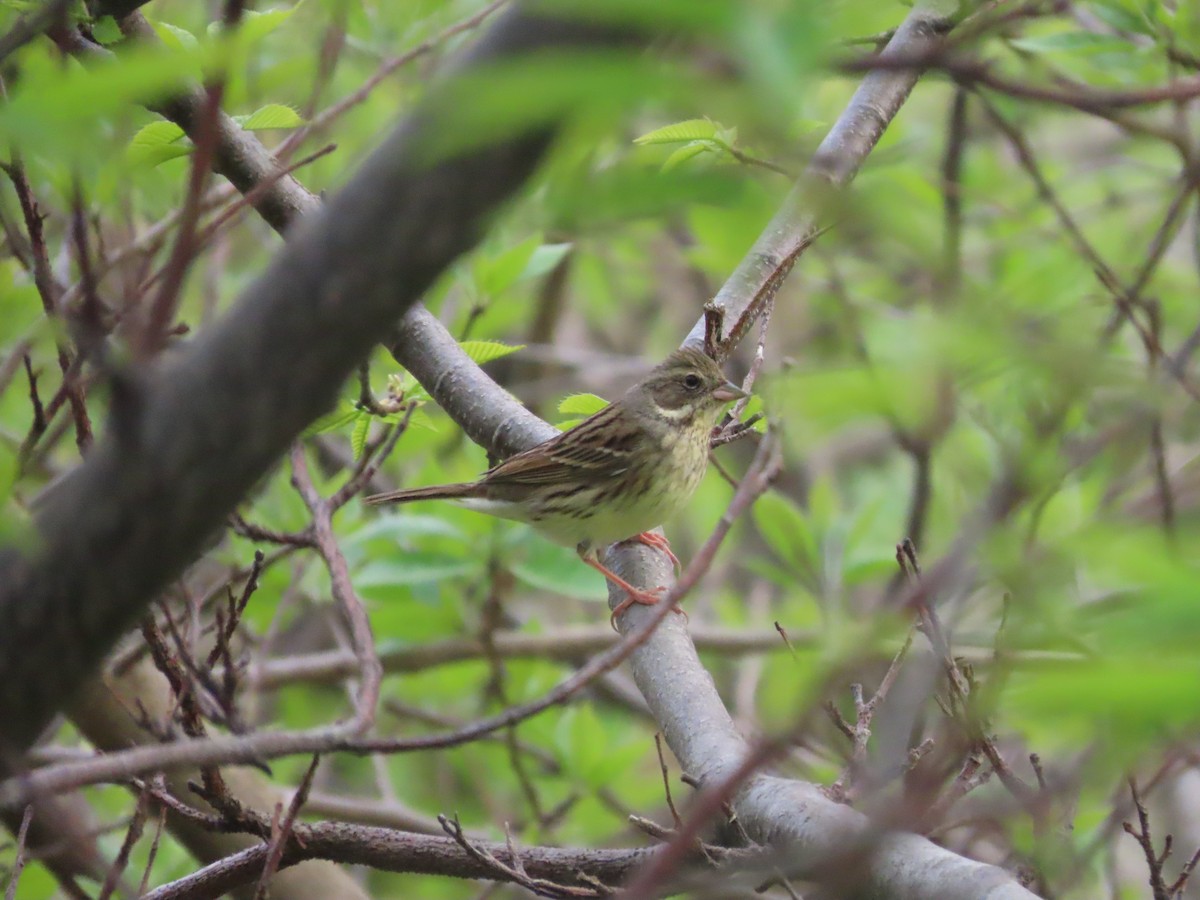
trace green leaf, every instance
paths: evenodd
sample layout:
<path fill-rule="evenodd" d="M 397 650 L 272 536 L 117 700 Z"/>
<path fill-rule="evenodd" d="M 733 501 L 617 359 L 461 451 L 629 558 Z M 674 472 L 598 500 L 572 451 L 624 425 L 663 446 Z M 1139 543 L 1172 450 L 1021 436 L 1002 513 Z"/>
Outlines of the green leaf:
<path fill-rule="evenodd" d="M 476 560 L 454 555 L 429 551 L 415 551 L 384 559 L 376 559 L 366 564 L 354 577 L 354 585 L 364 598 L 371 599 L 375 596 L 386 596 L 386 588 L 438 582 L 470 573 L 476 568 Z"/>
<path fill-rule="evenodd" d="M 422 409 L 415 409 L 408 418 L 408 428 L 420 428 L 424 430 L 435 432 L 440 430 L 439 426 L 431 416 Z M 401 413 L 394 416 L 387 417 L 389 421 L 399 421 L 402 417 Z"/>
<path fill-rule="evenodd" d="M 127 151 L 127 157 L 132 163 L 155 166 L 165 161 L 190 154 L 192 149 L 190 144 L 176 143 L 186 135 L 179 126 L 172 122 L 160 120 L 150 123 L 139 130 L 131 139 Z"/>
<path fill-rule="evenodd" d="M 556 730 L 556 743 L 563 769 L 588 784 L 595 770 L 603 764 L 609 743 L 606 729 L 591 704 L 580 704 L 565 711 Z"/>
<path fill-rule="evenodd" d="M 291 8 L 267 10 L 266 11 L 244 10 L 236 31 L 237 38 L 247 46 L 260 40 L 274 31 L 290 18 L 299 7 L 298 3 Z M 221 21 L 213 21 L 207 27 L 207 33 L 213 37 L 218 37 L 226 31 Z"/>
<path fill-rule="evenodd" d="M 245 130 L 252 131 L 294 128 L 304 124 L 304 120 L 294 108 L 281 104 L 269 104 L 244 117 L 239 117 L 238 121 Z"/>
<path fill-rule="evenodd" d="M 471 267 L 475 288 L 484 300 L 492 298 L 519 283 L 541 277 L 553 269 L 571 249 L 571 243 L 543 244 L 541 233 L 536 233 L 514 245 L 496 252 L 476 255 Z"/>
<path fill-rule="evenodd" d="M 1134 4 L 1123 2 L 1119 0 L 1107 0 L 1107 2 L 1099 2 L 1090 4 L 1091 11 L 1099 18 L 1115 30 L 1143 34 L 1151 36 L 1155 36 L 1155 29 L 1153 24 L 1145 15 L 1141 9 L 1135 8 Z"/>
<path fill-rule="evenodd" d="M 367 410 L 360 410 L 354 425 L 350 438 L 354 459 L 360 459 L 365 449 L 370 429 L 372 416 Z"/>
<path fill-rule="evenodd" d="M 494 254 L 480 255 L 475 258 L 472 267 L 476 288 L 486 297 L 498 294 L 515 284 L 529 265 L 535 252 L 542 242 L 541 234 L 536 234 L 515 245 L 504 249 Z"/>
<path fill-rule="evenodd" d="M 245 9 L 237 30 L 240 38 L 250 43 L 260 40 L 274 31 L 289 19 L 301 6 L 299 2 L 290 8 L 261 11 Z"/>
<path fill-rule="evenodd" d="M 1025 714 L 1038 715 L 1077 735 L 1093 734 L 1099 722 L 1113 726 L 1124 742 L 1159 734 L 1165 729 L 1178 728 L 1195 721 L 1200 713 L 1195 692 L 1190 689 L 1200 672 L 1193 656 L 1120 657 L 1057 665 L 1018 674 L 1012 681 L 1007 704 Z"/>
<path fill-rule="evenodd" d="M 695 141 L 679 148 L 672 152 L 663 163 L 661 168 L 662 172 L 669 172 L 688 160 L 707 152 L 716 152 L 714 144 L 710 141 Z"/>
<path fill-rule="evenodd" d="M 150 24 L 163 44 L 172 49 L 193 52 L 198 50 L 200 46 L 197 38 L 189 31 L 181 27 L 165 22 L 152 20 Z"/>
<path fill-rule="evenodd" d="M 480 366 L 504 357 L 523 349 L 525 345 L 509 345 L 501 342 L 482 340 L 461 341 L 460 346 L 470 359 Z"/>
<path fill-rule="evenodd" d="M 634 139 L 633 143 L 639 145 L 649 145 L 679 143 L 694 141 L 710 140 L 716 137 L 720 129 L 718 124 L 708 119 L 691 119 L 667 125 L 656 129 Z"/>
<path fill-rule="evenodd" d="M 461 541 L 466 540 L 466 535 L 460 528 L 445 520 L 435 516 L 414 514 L 407 510 L 403 513 L 393 512 L 373 517 L 366 524 L 347 535 L 342 542 L 345 547 L 385 537 L 391 544 L 403 544 L 415 538 L 437 537 Z"/>
<path fill-rule="evenodd" d="M 517 579 L 533 588 L 558 595 L 593 601 L 606 601 L 608 593 L 605 579 L 581 561 L 573 550 L 560 546 L 530 532 L 523 544 L 522 558 L 507 567 Z"/>
<path fill-rule="evenodd" d="M 361 411 L 352 404 L 343 401 L 338 408 L 313 422 L 304 432 L 305 437 L 337 430 L 357 419 Z"/>
<path fill-rule="evenodd" d="M 520 281 L 535 279 L 547 274 L 556 267 L 571 249 L 573 245 L 569 243 L 542 244 L 535 249 L 518 279 Z"/>
<path fill-rule="evenodd" d="M 557 410 L 560 414 L 585 417 L 592 415 L 607 406 L 608 402 L 603 398 L 591 393 L 577 393 L 566 396 L 559 404 Z"/>
<path fill-rule="evenodd" d="M 632 770 L 645 753 L 645 746 L 639 741 L 622 739 L 611 723 L 605 721 L 590 703 L 571 707 L 564 712 L 555 730 L 554 741 L 565 772 L 593 790 L 599 790 L 612 784 L 613 780 Z"/>
<path fill-rule="evenodd" d="M 114 17 L 110 15 L 105 15 L 95 20 L 91 26 L 92 37 L 103 46 L 109 46 L 120 42 L 124 37 Z"/>
<path fill-rule="evenodd" d="M 61 63 L 32 55 L 22 69 L 22 78 L 11 85 L 8 102 L 0 107 L 0 135 L 6 143 L 16 139 L 29 157 L 45 152 L 52 158 L 62 158 L 64 154 L 85 158 L 99 149 L 87 143 L 100 139 L 101 134 L 96 125 L 112 115 L 125 115 L 131 104 L 154 102 L 189 83 L 194 74 L 198 58 L 188 53 L 168 52 L 160 46 L 153 48 L 134 48 L 118 57 L 90 60 L 86 68 L 72 59 Z M 105 125 L 111 131 L 112 122 Z"/>
<path fill-rule="evenodd" d="M 788 565 L 806 568 L 812 565 L 817 558 L 817 543 L 808 520 L 800 509 L 778 494 L 769 492 L 758 499 L 753 506 L 753 517 L 760 533 L 778 559 Z"/>

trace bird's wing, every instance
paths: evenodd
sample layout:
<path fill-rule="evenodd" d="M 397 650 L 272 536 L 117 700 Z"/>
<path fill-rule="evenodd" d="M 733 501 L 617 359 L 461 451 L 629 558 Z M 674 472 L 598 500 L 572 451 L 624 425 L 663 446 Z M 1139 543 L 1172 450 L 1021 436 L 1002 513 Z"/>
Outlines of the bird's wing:
<path fill-rule="evenodd" d="M 537 446 L 511 457 L 484 474 L 482 484 L 494 486 L 551 484 L 570 481 L 592 483 L 601 482 L 621 475 L 629 467 L 629 457 L 637 441 L 637 433 L 626 427 L 614 427 L 614 420 L 620 417 L 619 404 L 611 404 L 573 428 Z"/>

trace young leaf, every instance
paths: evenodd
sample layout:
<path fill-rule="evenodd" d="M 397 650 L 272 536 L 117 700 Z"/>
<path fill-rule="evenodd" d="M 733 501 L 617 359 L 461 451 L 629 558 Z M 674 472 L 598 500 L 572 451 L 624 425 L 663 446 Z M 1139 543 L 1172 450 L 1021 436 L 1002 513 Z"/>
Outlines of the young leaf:
<path fill-rule="evenodd" d="M 141 128 L 131 139 L 127 151 L 127 157 L 132 162 L 153 167 L 167 160 L 188 155 L 191 151 L 191 145 L 177 143 L 184 135 L 183 130 L 173 122 L 165 121 L 155 121 Z"/>
<path fill-rule="evenodd" d="M 384 599 L 388 594 L 382 588 L 428 583 L 436 583 L 467 574 L 476 569 L 479 563 L 475 560 L 443 552 L 418 550 L 396 553 L 391 557 L 374 559 L 364 565 L 354 577 L 355 587 L 366 600 Z"/>
<path fill-rule="evenodd" d="M 261 12 L 249 9 L 244 10 L 237 30 L 238 38 L 248 46 L 257 42 L 268 35 L 289 19 L 299 7 L 298 3 L 291 8 L 267 10 Z M 215 37 L 226 29 L 221 21 L 212 21 L 207 29 L 209 35 Z"/>
<path fill-rule="evenodd" d="M 475 283 L 481 294 L 485 296 L 493 296 L 502 292 L 517 282 L 531 263 L 534 253 L 542 244 L 541 234 L 535 234 L 511 247 L 506 248 L 493 254 L 481 254 L 477 256 L 472 265 Z"/>
<path fill-rule="evenodd" d="M 634 139 L 633 143 L 640 145 L 648 145 L 678 143 L 697 141 L 710 140 L 717 136 L 720 126 L 716 123 L 707 119 L 691 119 L 664 126 Z"/>
<path fill-rule="evenodd" d="M 109 46 L 123 40 L 123 35 L 114 17 L 110 15 L 100 17 L 92 23 L 91 29 L 93 38 L 103 46 Z"/>
<path fill-rule="evenodd" d="M 566 255 L 572 247 L 572 243 L 557 243 L 553 244 L 542 244 L 535 249 L 519 277 L 518 281 L 537 278 L 550 272 Z"/>
<path fill-rule="evenodd" d="M 1100 2 L 1089 5 L 1090 11 L 1112 28 L 1119 31 L 1142 34 L 1153 37 L 1156 33 L 1154 25 L 1148 18 L 1143 10 L 1127 6 L 1119 2 L 1112 2 Z"/>
<path fill-rule="evenodd" d="M 297 111 L 290 107 L 282 104 L 268 104 L 245 117 L 238 118 L 243 129 L 250 131 L 294 128 L 304 124 L 304 120 Z"/>
<path fill-rule="evenodd" d="M 199 41 L 191 32 L 181 27 L 161 21 L 152 20 L 150 23 L 160 40 L 170 49 L 193 52 L 199 49 Z"/>
<path fill-rule="evenodd" d="M 663 163 L 661 168 L 662 172 L 669 172 L 688 160 L 707 152 L 715 152 L 717 144 L 707 140 L 697 140 L 684 145 L 671 153 Z"/>
<path fill-rule="evenodd" d="M 551 543 L 530 533 L 522 555 L 508 563 L 509 571 L 521 582 L 536 589 L 559 595 L 594 601 L 604 601 L 608 595 L 605 580 L 581 562 L 574 551 Z"/>
<path fill-rule="evenodd" d="M 509 355 L 523 349 L 525 345 L 508 345 L 500 342 L 481 340 L 462 341 L 460 346 L 470 359 L 480 366 L 487 363 Z"/>
<path fill-rule="evenodd" d="M 558 412 L 563 415 L 580 416 L 589 416 L 608 406 L 608 401 L 592 393 L 578 393 L 566 396 L 558 405 Z"/>
<path fill-rule="evenodd" d="M 370 428 L 372 415 L 364 410 L 359 412 L 351 434 L 351 445 L 354 457 L 356 460 L 361 458 L 364 452 Z"/>
<path fill-rule="evenodd" d="M 361 411 L 351 404 L 343 402 L 338 408 L 313 422 L 304 433 L 306 437 L 340 429 L 359 417 Z"/>

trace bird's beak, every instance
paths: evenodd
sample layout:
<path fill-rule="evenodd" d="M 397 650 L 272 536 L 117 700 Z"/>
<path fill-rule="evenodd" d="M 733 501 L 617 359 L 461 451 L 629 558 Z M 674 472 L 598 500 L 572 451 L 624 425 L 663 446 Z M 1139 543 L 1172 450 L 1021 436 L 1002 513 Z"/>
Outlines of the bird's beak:
<path fill-rule="evenodd" d="M 748 396 L 746 392 L 731 382 L 726 382 L 725 384 L 718 387 L 712 392 L 713 399 L 723 402 L 729 402 L 747 397 Z"/>

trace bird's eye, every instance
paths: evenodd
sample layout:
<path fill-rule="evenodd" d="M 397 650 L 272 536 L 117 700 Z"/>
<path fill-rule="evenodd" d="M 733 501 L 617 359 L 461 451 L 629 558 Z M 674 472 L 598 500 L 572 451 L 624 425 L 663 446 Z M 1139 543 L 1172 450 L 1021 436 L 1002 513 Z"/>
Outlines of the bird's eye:
<path fill-rule="evenodd" d="M 698 390 L 702 384 L 702 379 L 696 374 L 692 373 L 687 375 L 683 380 L 684 387 L 692 391 Z"/>

